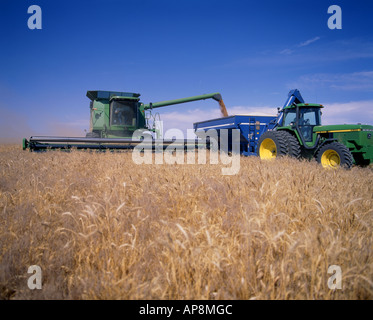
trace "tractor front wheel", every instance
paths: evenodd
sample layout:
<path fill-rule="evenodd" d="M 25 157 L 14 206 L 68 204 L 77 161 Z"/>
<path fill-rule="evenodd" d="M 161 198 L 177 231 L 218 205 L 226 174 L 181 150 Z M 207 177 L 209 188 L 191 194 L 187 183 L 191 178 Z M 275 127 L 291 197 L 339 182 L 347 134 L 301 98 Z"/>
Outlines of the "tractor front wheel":
<path fill-rule="evenodd" d="M 344 145 L 340 143 L 336 142 L 332 142 L 325 145 L 321 147 L 319 151 L 317 152 L 316 159 L 323 167 L 328 168 L 336 168 L 340 167 L 351 168 L 353 163 L 353 158 L 351 153 L 348 148 Z"/>

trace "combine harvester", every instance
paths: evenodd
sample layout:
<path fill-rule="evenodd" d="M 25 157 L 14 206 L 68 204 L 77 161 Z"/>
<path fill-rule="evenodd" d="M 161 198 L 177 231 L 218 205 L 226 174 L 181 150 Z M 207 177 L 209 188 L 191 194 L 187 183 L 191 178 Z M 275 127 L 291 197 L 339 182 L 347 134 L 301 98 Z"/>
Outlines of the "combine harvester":
<path fill-rule="evenodd" d="M 225 129 L 232 130 L 237 128 L 240 132 L 240 153 L 244 155 L 258 155 L 262 159 L 272 159 L 286 155 L 296 158 L 316 159 L 324 167 L 336 167 L 343 166 L 349 168 L 354 164 L 364 166 L 373 162 L 373 126 L 358 124 L 331 125 L 321 126 L 321 118 L 323 105 L 305 103 L 299 91 L 295 89 L 290 91 L 286 102 L 282 109 L 278 108 L 278 116 L 263 116 L 237 115 L 194 123 L 194 129 L 197 136 L 205 137 L 209 129 L 217 130 L 219 136 L 220 130 Z"/>
<path fill-rule="evenodd" d="M 198 146 L 198 140 L 162 140 L 163 130 L 158 112 L 154 116 L 151 111 L 154 109 L 167 106 L 200 100 L 211 99 L 218 101 L 223 115 L 227 115 L 225 106 L 220 93 L 207 94 L 179 99 L 146 104 L 139 101 L 140 94 L 138 93 L 103 91 L 88 91 L 87 96 L 90 100 L 90 130 L 85 137 L 58 137 L 34 136 L 27 139 L 23 138 L 23 150 L 28 149 L 32 151 L 37 151 L 53 149 L 96 149 L 100 150 L 127 149 L 131 149 L 140 144 L 144 144 L 144 138 L 147 137 L 151 142 L 148 147 L 153 149 L 157 148 L 161 145 L 164 148 L 171 144 L 176 147 L 183 148 L 187 145 L 191 145 Z"/>
<path fill-rule="evenodd" d="M 299 91 L 295 89 L 290 91 L 286 102 L 282 109 L 278 108 L 278 116 L 234 115 L 229 117 L 220 93 L 215 93 L 154 103 L 144 104 L 139 101 L 140 94 L 134 93 L 99 91 L 87 91 L 87 97 L 91 100 L 90 107 L 90 130 L 85 137 L 32 137 L 28 139 L 23 139 L 23 149 L 29 149 L 33 151 L 53 149 L 97 149 L 101 150 L 112 149 L 132 149 L 140 144 L 144 145 L 144 137 L 149 143 L 149 148 L 156 149 L 160 145 L 166 149 L 171 143 L 173 147 L 188 148 L 192 145 L 196 148 L 205 147 L 209 148 L 211 139 L 217 139 L 219 144 L 221 129 L 227 129 L 230 138 L 234 129 L 239 130 L 240 138 L 240 154 L 246 156 L 257 155 L 262 159 L 272 159 L 286 155 L 296 158 L 315 159 L 325 167 L 336 167 L 343 166 L 349 168 L 354 164 L 364 166 L 373 163 L 373 126 L 360 124 L 348 125 L 335 125 L 321 126 L 321 118 L 323 105 L 305 103 Z M 193 123 L 196 136 L 204 139 L 202 144 L 200 139 L 192 140 L 162 140 L 162 128 L 156 126 L 156 115 L 152 117 L 151 110 L 156 108 L 211 98 L 219 102 L 222 118 Z M 232 139 L 228 139 L 228 150 L 232 150 Z M 145 116 L 146 110 L 150 111 L 150 117 Z M 149 121 L 153 117 L 153 124 Z"/>

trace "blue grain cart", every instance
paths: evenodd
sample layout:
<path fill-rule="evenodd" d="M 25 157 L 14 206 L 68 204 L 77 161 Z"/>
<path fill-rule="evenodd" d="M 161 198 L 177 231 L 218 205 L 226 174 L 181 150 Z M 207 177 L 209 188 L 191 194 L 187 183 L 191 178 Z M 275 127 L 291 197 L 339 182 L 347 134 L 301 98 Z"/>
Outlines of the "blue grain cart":
<path fill-rule="evenodd" d="M 257 155 L 257 146 L 260 136 L 265 132 L 273 128 L 276 123 L 277 116 L 267 116 L 245 115 L 235 115 L 226 117 L 208 120 L 194 123 L 194 131 L 197 136 L 202 137 L 210 130 L 216 130 L 218 137 L 220 136 L 221 129 L 228 129 L 228 143 L 232 144 L 232 134 L 231 136 L 232 129 L 237 129 L 240 133 L 240 153 L 246 156 L 253 155 Z M 231 144 L 228 150 L 232 149 Z"/>

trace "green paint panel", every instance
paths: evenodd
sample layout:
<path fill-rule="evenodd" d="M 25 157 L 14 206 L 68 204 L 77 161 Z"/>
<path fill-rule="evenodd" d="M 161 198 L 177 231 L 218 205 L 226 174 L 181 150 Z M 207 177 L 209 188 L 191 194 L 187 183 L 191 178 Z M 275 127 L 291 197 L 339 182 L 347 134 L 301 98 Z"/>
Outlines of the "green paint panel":
<path fill-rule="evenodd" d="M 104 101 L 100 100 L 102 101 L 94 101 L 93 103 L 93 107 L 91 110 L 90 120 L 91 124 L 91 129 L 96 130 L 102 130 L 104 129 L 104 125 L 107 123 L 108 119 L 108 103 L 104 103 Z"/>

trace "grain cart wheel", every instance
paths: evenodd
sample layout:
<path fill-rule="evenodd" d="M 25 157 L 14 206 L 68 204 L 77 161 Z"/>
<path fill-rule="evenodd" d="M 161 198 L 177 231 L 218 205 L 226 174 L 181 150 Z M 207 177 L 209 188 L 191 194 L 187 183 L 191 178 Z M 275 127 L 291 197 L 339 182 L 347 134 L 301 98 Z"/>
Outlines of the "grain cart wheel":
<path fill-rule="evenodd" d="M 283 137 L 286 141 L 287 149 L 287 155 L 289 155 L 291 157 L 298 159 L 301 157 L 301 148 L 297 138 L 293 135 L 290 133 L 286 131 L 278 131 L 278 133 L 281 133 Z"/>
<path fill-rule="evenodd" d="M 257 148 L 259 157 L 262 159 L 274 159 L 280 156 L 287 155 L 287 142 L 282 132 L 278 131 L 267 131 L 259 139 Z"/>
<path fill-rule="evenodd" d="M 347 168 L 351 168 L 353 163 L 353 159 L 352 155 L 349 150 L 346 146 L 340 143 L 336 142 L 332 142 L 327 144 L 320 148 L 316 156 L 317 161 L 325 168 L 337 168 L 341 166 Z"/>

